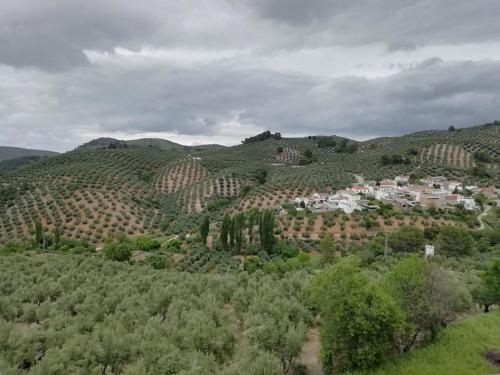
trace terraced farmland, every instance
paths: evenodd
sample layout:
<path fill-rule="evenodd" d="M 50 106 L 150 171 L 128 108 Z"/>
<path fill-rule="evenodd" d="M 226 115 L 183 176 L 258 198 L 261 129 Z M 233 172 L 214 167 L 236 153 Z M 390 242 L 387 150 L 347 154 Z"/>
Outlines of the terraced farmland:
<path fill-rule="evenodd" d="M 432 146 L 426 147 L 422 150 L 420 159 L 421 163 L 445 164 L 461 168 L 471 168 L 475 166 L 473 155 L 465 149 L 462 145 L 444 144 L 433 144 Z"/>
<path fill-rule="evenodd" d="M 490 182 L 500 183 L 500 122 L 452 131 L 424 131 L 400 137 L 387 137 L 356 143 L 357 148 L 345 153 L 334 145 L 347 141 L 337 137 L 326 137 L 333 145 L 324 142 L 319 148 L 319 137 L 273 139 L 230 147 L 201 147 L 193 158 L 183 147 L 166 150 L 161 147 L 125 144 L 122 148 L 110 148 L 102 145 L 98 148 L 83 148 L 31 164 L 14 172 L 0 173 L 0 241 L 29 240 L 37 220 L 49 231 L 59 228 L 64 236 L 99 243 L 109 236 L 130 235 L 163 231 L 177 233 L 186 232 L 196 226 L 202 211 L 209 210 L 219 216 L 224 210 L 243 211 L 253 207 L 274 207 L 299 195 L 342 188 L 354 182 L 352 173 L 363 174 L 365 178 L 378 180 L 400 174 L 441 175 L 473 181 L 484 177 L 473 176 L 473 169 L 480 166 Z M 409 162 L 401 164 L 381 164 L 383 155 L 403 155 Z M 487 161 L 477 161 L 478 154 Z M 311 158 L 303 163 L 306 153 Z M 114 144 L 123 145 L 120 141 L 112 140 Z"/>

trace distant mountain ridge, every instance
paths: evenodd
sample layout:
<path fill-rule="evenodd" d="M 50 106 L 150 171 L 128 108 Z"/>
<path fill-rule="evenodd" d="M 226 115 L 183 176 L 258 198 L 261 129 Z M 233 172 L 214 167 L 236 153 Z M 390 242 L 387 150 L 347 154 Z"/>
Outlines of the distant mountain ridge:
<path fill-rule="evenodd" d="M 166 139 L 158 138 L 143 138 L 132 140 L 121 140 L 113 138 L 109 138 L 101 137 L 93 140 L 77 147 L 78 150 L 93 149 L 109 149 L 126 148 L 130 146 L 143 147 L 152 147 L 165 150 L 185 152 L 198 151 L 206 151 L 226 148 L 225 146 L 214 144 L 191 146 L 182 145 Z"/>
<path fill-rule="evenodd" d="M 32 156 L 53 156 L 59 154 L 56 152 L 48 151 L 44 150 L 28 149 L 18 147 L 0 146 L 0 161 L 20 158 Z"/>

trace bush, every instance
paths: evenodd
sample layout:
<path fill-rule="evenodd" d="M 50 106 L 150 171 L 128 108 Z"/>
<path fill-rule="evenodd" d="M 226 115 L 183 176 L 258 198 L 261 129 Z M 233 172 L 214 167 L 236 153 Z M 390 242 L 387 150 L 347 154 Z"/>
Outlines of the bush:
<path fill-rule="evenodd" d="M 161 245 L 158 241 L 147 236 L 139 236 L 141 237 L 137 237 L 134 241 L 134 246 L 136 250 L 149 251 L 151 251 L 159 249 Z"/>
<path fill-rule="evenodd" d="M 290 244 L 282 242 L 279 242 L 276 246 L 275 244 L 274 252 L 275 250 L 276 254 L 283 258 L 292 258 L 298 255 L 299 252 L 298 249 Z"/>
<path fill-rule="evenodd" d="M 155 269 L 163 269 L 167 268 L 168 262 L 167 258 L 165 256 L 157 255 L 153 255 L 146 258 L 146 263 L 150 265 Z"/>
<path fill-rule="evenodd" d="M 424 240 L 424 233 L 419 229 L 415 227 L 411 226 L 402 226 L 400 229 L 394 232 L 389 236 L 388 241 L 389 245 L 393 251 L 400 252 L 418 252 L 423 250 Z"/>
<path fill-rule="evenodd" d="M 456 256 L 471 255 L 474 250 L 474 241 L 468 230 L 460 227 L 448 226 L 442 226 L 439 231 L 436 241 L 437 250 L 448 256 Z"/>
<path fill-rule="evenodd" d="M 125 261 L 129 261 L 132 255 L 130 245 L 124 241 L 119 243 L 109 243 L 105 245 L 103 249 L 103 253 L 105 257 L 112 260 L 124 262 Z"/>

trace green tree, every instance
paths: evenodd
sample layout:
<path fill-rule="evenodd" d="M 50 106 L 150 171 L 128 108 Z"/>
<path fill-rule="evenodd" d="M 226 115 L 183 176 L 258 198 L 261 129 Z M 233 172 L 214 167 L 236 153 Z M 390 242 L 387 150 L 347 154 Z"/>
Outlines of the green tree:
<path fill-rule="evenodd" d="M 234 218 L 230 218 L 229 229 L 229 250 L 233 251 L 235 247 L 235 218 L 233 217 Z"/>
<path fill-rule="evenodd" d="M 258 222 L 259 215 L 259 211 L 257 208 L 253 208 L 249 211 L 248 215 L 248 219 L 247 223 L 248 225 L 248 229 L 249 243 L 252 244 L 254 239 L 253 234 L 254 227 Z"/>
<path fill-rule="evenodd" d="M 442 226 L 439 231 L 436 241 L 436 245 L 437 251 L 449 256 L 456 256 L 471 255 L 474 250 L 474 241 L 471 235 L 467 229 L 454 226 Z"/>
<path fill-rule="evenodd" d="M 60 231 L 59 227 L 56 227 L 54 231 L 54 249 L 57 250 L 60 248 L 61 244 L 61 240 Z"/>
<path fill-rule="evenodd" d="M 35 245 L 37 246 L 41 246 L 43 245 L 44 237 L 44 233 L 42 225 L 40 221 L 38 219 L 35 224 Z"/>
<path fill-rule="evenodd" d="M 255 172 L 255 177 L 259 184 L 265 184 L 265 183 L 267 179 L 268 171 L 264 169 L 260 169 Z"/>
<path fill-rule="evenodd" d="M 260 226 L 260 234 L 261 248 L 271 254 L 276 241 L 274 233 L 275 223 L 275 216 L 272 210 L 264 210 L 262 214 Z"/>
<path fill-rule="evenodd" d="M 437 332 L 459 313 L 470 307 L 471 301 L 471 296 L 464 286 L 460 284 L 452 274 L 443 270 L 436 265 L 416 256 L 412 256 L 398 263 L 384 279 L 384 285 L 386 289 L 400 305 L 411 325 L 411 329 L 405 341 L 403 350 L 407 351 L 412 348 L 420 334 L 430 334 L 431 338 L 435 337 Z"/>
<path fill-rule="evenodd" d="M 130 246 L 127 242 L 112 243 L 114 242 L 106 244 L 103 248 L 103 253 L 105 257 L 112 260 L 124 262 L 125 261 L 129 261 L 132 255 Z"/>
<path fill-rule="evenodd" d="M 200 235 L 203 245 L 206 246 L 207 242 L 207 238 L 209 233 L 210 221 L 208 214 L 204 219 L 201 225 L 200 226 Z"/>
<path fill-rule="evenodd" d="M 498 259 L 489 265 L 485 271 L 481 275 L 480 303 L 483 303 L 485 313 L 489 312 L 490 306 L 496 304 L 500 304 L 500 260 Z"/>
<path fill-rule="evenodd" d="M 487 198 L 483 193 L 479 193 L 474 196 L 475 201 L 480 207 L 481 211 L 483 211 L 488 199 Z"/>
<path fill-rule="evenodd" d="M 388 356 L 397 350 L 396 340 L 405 330 L 405 322 L 403 313 L 391 297 L 380 288 L 369 284 L 367 279 L 362 273 L 360 267 L 346 261 L 342 261 L 328 270 L 315 276 L 310 284 L 309 291 L 312 303 L 319 311 L 322 322 L 320 334 L 322 363 L 327 373 L 369 369 L 377 366 Z"/>
<path fill-rule="evenodd" d="M 388 239 L 388 243 L 391 249 L 396 252 L 418 252 L 423 250 L 424 240 L 424 236 L 423 231 L 415 227 L 411 226 L 402 226 L 400 229 L 390 234 Z"/>
<path fill-rule="evenodd" d="M 320 241 L 319 246 L 320 251 L 326 261 L 331 262 L 335 256 L 336 248 L 336 243 L 334 238 L 332 234 L 330 233 L 325 233 Z"/>
<path fill-rule="evenodd" d="M 234 219 L 234 249 L 237 254 L 240 254 L 241 252 L 244 240 L 243 235 L 243 230 L 245 226 L 245 222 L 246 218 L 244 213 L 239 213 L 241 214 L 236 215 Z"/>
<path fill-rule="evenodd" d="M 229 250 L 229 239 L 231 228 L 231 223 L 232 221 L 229 215 L 229 214 L 226 213 L 223 218 L 223 220 L 221 226 L 219 238 L 221 243 L 224 250 L 227 251 Z"/>

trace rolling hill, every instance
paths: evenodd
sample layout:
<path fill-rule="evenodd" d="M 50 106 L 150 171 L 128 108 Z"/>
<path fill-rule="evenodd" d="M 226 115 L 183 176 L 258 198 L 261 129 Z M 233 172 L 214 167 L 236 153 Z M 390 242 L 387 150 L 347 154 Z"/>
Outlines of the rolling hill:
<path fill-rule="evenodd" d="M 40 150 L 26 149 L 25 148 L 13 147 L 0 146 L 0 161 L 32 156 L 53 156 L 58 154 L 56 152 Z"/>
<path fill-rule="evenodd" d="M 186 233 L 198 225 L 202 212 L 208 211 L 215 217 L 228 210 L 235 211 L 258 207 L 273 207 L 298 195 L 344 187 L 353 182 L 353 174 L 363 174 L 366 178 L 376 180 L 401 174 L 442 175 L 466 180 L 500 183 L 500 122 L 467 128 L 441 131 L 424 131 L 399 137 L 386 137 L 360 142 L 339 137 L 313 136 L 301 138 L 269 138 L 230 147 L 214 146 L 186 147 L 166 140 L 146 139 L 127 141 L 103 138 L 85 144 L 73 151 L 36 162 L 16 171 L 0 174 L 0 237 L 2 242 L 10 240 L 28 240 L 38 219 L 48 229 L 59 227 L 65 236 L 100 243 L 108 236 L 135 235 L 151 232 Z M 402 158 L 391 158 L 398 154 Z"/>

